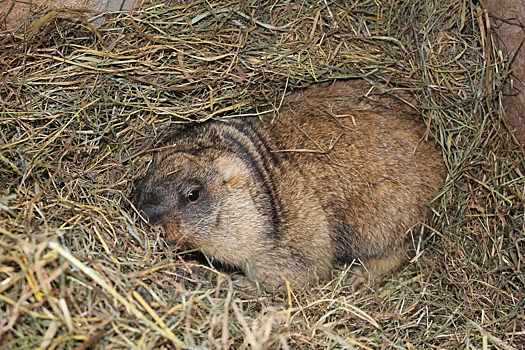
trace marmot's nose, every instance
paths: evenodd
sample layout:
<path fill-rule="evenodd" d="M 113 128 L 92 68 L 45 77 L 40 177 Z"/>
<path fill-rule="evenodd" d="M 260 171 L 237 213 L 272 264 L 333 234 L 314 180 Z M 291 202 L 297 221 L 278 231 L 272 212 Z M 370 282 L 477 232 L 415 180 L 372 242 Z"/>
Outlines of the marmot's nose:
<path fill-rule="evenodd" d="M 169 208 L 165 199 L 156 192 L 147 192 L 139 195 L 139 199 L 136 205 L 137 210 L 146 216 L 147 216 L 149 222 L 154 225 L 158 223 Z"/>

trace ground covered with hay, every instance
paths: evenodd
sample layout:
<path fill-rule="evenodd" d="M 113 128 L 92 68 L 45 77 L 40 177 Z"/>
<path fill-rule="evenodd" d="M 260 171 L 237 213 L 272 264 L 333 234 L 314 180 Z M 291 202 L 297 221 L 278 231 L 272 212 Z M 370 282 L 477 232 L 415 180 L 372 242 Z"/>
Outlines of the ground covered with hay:
<path fill-rule="evenodd" d="M 91 26 L 82 13 L 50 12 L 18 34 L 0 37 L 0 345 L 6 349 L 118 349 L 122 348 L 277 349 L 403 348 L 412 349 L 525 349 L 525 310 L 524 158 L 502 120 L 499 87 L 507 65 L 493 45 L 485 11 L 470 1 L 355 1 L 351 2 L 309 1 L 194 2 L 152 4 L 132 13 L 109 13 L 100 27 Z M 141 224 L 130 203 L 130 195 L 151 159 L 151 152 L 178 123 L 224 116 L 253 115 L 258 107 L 278 107 L 285 93 L 329 79 L 362 77 L 380 89 L 403 89 L 413 93 L 429 131 L 441 146 L 449 177 L 436 202 L 435 214 L 418 230 L 412 233 L 415 257 L 393 278 L 376 289 L 353 289 L 346 284 L 346 267 L 334 272 L 334 279 L 313 289 L 267 293 L 233 287 L 230 276 L 193 260 L 184 252 L 165 252 L 159 233 Z"/>

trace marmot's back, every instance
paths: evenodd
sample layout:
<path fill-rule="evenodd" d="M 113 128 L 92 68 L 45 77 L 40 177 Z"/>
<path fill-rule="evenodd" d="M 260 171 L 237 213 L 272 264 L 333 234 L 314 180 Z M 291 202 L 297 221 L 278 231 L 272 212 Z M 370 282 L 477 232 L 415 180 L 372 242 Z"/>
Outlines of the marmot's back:
<path fill-rule="evenodd" d="M 419 117 L 404 103 L 396 98 L 383 95 L 365 97 L 370 87 L 362 81 L 349 81 L 315 87 L 289 95 L 273 123 L 248 118 L 229 123 L 215 121 L 185 128 L 173 136 L 174 147 L 158 154 L 139 190 L 137 206 L 153 220 L 165 226 L 169 241 L 197 248 L 218 260 L 242 268 L 249 278 L 272 285 L 279 284 L 284 277 L 298 283 L 310 282 L 320 277 L 326 277 L 336 261 L 345 262 L 360 259 L 374 278 L 387 272 L 402 262 L 405 252 L 403 245 L 407 231 L 424 218 L 428 203 L 438 192 L 444 180 L 444 169 L 440 154 L 432 142 L 423 142 L 424 127 Z"/>

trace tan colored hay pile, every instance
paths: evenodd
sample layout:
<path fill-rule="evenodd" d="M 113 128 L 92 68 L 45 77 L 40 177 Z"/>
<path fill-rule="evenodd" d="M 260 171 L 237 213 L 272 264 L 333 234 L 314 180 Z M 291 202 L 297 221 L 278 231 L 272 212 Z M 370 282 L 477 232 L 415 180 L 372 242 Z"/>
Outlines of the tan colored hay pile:
<path fill-rule="evenodd" d="M 501 121 L 498 88 L 504 64 L 492 46 L 484 12 L 468 1 L 357 1 L 348 6 L 326 1 L 227 3 L 195 0 L 184 5 L 157 4 L 131 14 L 112 14 L 101 28 L 94 29 L 79 14 L 77 23 L 57 21 L 53 12 L 28 28 L 26 35 L 1 37 L 0 58 L 0 342 L 3 348 L 107 348 L 253 348 L 318 348 L 415 348 L 525 348 L 525 307 L 524 160 Z M 134 181 L 144 173 L 152 148 L 159 144 L 169 127 L 184 120 L 247 114 L 253 106 L 278 105 L 285 91 L 330 79 L 359 76 L 385 89 L 387 83 L 414 92 L 426 121 L 442 147 L 450 175 L 441 197 L 439 210 L 422 237 L 413 236 L 418 258 L 377 291 L 354 290 L 344 285 L 344 273 L 326 285 L 311 290 L 269 295 L 233 289 L 229 277 L 162 250 L 162 244 L 152 231 L 141 229 L 134 214 L 126 207 Z"/>

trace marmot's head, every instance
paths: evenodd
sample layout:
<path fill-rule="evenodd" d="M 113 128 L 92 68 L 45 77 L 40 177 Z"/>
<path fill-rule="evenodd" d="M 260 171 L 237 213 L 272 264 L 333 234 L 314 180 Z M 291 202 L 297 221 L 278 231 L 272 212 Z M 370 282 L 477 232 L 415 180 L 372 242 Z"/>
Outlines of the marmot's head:
<path fill-rule="evenodd" d="M 152 224 L 162 226 L 165 231 L 166 241 L 170 244 L 200 249 L 203 253 L 224 263 L 240 267 L 244 267 L 249 257 L 264 249 L 261 245 L 266 244 L 269 221 L 264 215 L 264 203 L 259 202 L 266 200 L 261 196 L 257 185 L 243 161 L 235 155 L 227 151 L 219 153 L 217 149 L 207 149 L 187 151 L 177 151 L 176 147 L 156 154 L 146 176 L 138 186 L 135 201 L 137 209 L 144 214 Z"/>

